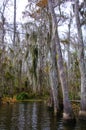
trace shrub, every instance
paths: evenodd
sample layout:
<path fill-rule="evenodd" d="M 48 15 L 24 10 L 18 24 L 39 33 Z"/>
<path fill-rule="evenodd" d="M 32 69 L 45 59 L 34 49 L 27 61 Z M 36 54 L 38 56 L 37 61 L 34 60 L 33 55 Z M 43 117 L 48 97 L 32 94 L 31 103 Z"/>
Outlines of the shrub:
<path fill-rule="evenodd" d="M 16 96 L 17 101 L 18 100 L 24 100 L 29 98 L 29 97 L 28 93 L 24 92 L 21 93 Z"/>

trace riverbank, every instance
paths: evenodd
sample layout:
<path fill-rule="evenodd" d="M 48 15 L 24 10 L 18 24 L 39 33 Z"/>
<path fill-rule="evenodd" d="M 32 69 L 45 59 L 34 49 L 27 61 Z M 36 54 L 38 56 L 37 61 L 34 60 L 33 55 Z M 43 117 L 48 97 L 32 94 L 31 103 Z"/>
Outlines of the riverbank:
<path fill-rule="evenodd" d="M 41 101 L 47 102 L 48 98 L 47 97 L 37 98 L 27 99 L 21 100 L 17 100 L 16 96 L 13 96 L 13 98 L 11 97 L 4 97 L 1 99 L 2 101 L 1 100 L 2 104 L 10 104 L 20 102 L 43 102 Z"/>

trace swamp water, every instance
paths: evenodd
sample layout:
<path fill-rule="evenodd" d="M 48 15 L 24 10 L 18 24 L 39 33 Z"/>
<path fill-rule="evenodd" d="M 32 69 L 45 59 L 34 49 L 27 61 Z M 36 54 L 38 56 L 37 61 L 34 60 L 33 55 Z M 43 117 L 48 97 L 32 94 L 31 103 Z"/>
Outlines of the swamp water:
<path fill-rule="evenodd" d="M 86 122 L 82 123 L 81 123 L 77 121 L 76 125 L 74 127 L 72 124 L 68 126 L 64 126 L 63 124 L 62 117 L 56 118 L 58 117 L 54 117 L 52 111 L 48 111 L 47 107 L 45 106 L 47 105 L 41 102 L 22 102 L 20 103 L 11 104 L 7 105 L 9 104 L 5 104 L 1 106 L 0 107 L 0 130 L 86 130 Z"/>

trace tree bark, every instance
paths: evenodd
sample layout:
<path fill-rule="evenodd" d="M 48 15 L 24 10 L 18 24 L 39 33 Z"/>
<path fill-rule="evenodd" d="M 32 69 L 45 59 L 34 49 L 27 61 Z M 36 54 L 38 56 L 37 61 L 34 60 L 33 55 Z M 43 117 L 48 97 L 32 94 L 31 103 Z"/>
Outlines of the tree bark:
<path fill-rule="evenodd" d="M 74 120 L 75 119 L 74 114 L 72 110 L 72 108 L 69 98 L 68 89 L 66 75 L 64 69 L 63 61 L 61 49 L 59 38 L 58 34 L 57 25 L 57 21 L 55 13 L 52 2 L 52 0 L 48 0 L 48 5 L 51 16 L 52 22 L 52 40 L 55 39 L 55 41 L 58 57 L 58 68 L 60 76 L 61 83 L 63 95 L 63 103 L 64 107 L 63 118 L 65 120 Z"/>
<path fill-rule="evenodd" d="M 54 40 L 51 44 L 51 62 L 50 75 L 51 89 L 53 101 L 54 110 L 54 114 L 56 114 L 59 110 L 60 109 L 59 106 L 58 91 L 58 86 L 59 88 L 58 83 L 58 76 L 57 71 L 58 71 L 56 57 L 56 45 Z"/>
<path fill-rule="evenodd" d="M 71 60 L 70 47 L 70 34 L 71 22 L 71 18 L 68 26 L 68 42 L 67 47 L 68 59 L 67 65 L 68 71 L 68 76 L 67 74 L 68 82 L 68 87 L 70 87 L 70 80 L 71 76 L 70 71 Z"/>
<path fill-rule="evenodd" d="M 56 48 L 55 39 L 52 39 L 52 23 L 51 17 L 49 14 L 49 31 L 50 29 L 49 33 L 50 32 L 49 36 L 50 34 L 48 42 L 50 43 L 47 43 L 51 45 L 49 45 L 50 51 L 50 56 L 51 54 L 50 60 L 51 62 L 50 63 L 51 65 L 49 74 L 50 78 L 51 92 L 51 103 L 54 109 L 54 114 L 56 115 L 59 111 L 60 107 L 59 109 L 59 103 L 58 90 L 58 86 L 59 88 L 58 83 L 58 70 L 56 57 L 57 55 Z M 51 41 L 52 40 L 52 43 Z"/>
<path fill-rule="evenodd" d="M 14 32 L 13 36 L 14 34 L 13 39 L 13 45 L 15 45 L 15 44 L 16 40 L 15 42 L 16 38 L 15 40 L 16 36 L 16 0 L 14 0 Z"/>
<path fill-rule="evenodd" d="M 76 0 L 75 3 L 75 11 L 76 23 L 77 27 L 78 39 L 79 46 L 78 47 L 78 53 L 79 65 L 81 76 L 81 105 L 79 115 L 81 119 L 85 119 L 86 121 L 86 66 L 84 52 L 84 45 L 83 40 L 81 27 L 80 23 L 79 10 L 79 0 Z"/>

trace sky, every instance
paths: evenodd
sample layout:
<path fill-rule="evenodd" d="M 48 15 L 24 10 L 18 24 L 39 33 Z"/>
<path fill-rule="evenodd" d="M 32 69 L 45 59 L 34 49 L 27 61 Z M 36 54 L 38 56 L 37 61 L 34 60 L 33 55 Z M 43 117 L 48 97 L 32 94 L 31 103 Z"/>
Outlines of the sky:
<path fill-rule="evenodd" d="M 17 4 L 16 17 L 16 21 L 19 22 L 23 22 L 24 21 L 22 17 L 22 12 L 24 11 L 26 4 L 27 6 L 28 0 L 16 0 Z M 15 0 L 9 0 L 9 4 L 10 3 L 7 7 L 5 11 L 5 16 L 7 21 L 12 22 L 13 22 L 13 21 L 14 17 L 13 19 L 14 11 L 14 4 L 13 6 L 14 2 L 13 1 Z M 3 6 L 1 5 L 3 5 L 3 1 L 5 0 L 0 0 L 0 10 L 1 10 Z M 11 3 L 11 1 L 12 1 L 12 2 Z"/>
<path fill-rule="evenodd" d="M 22 13 L 25 9 L 25 7 L 28 3 L 28 0 L 16 0 L 17 4 L 16 16 L 16 20 L 18 24 L 24 23 L 25 21 L 25 19 L 23 19 L 22 15 L 23 17 Z M 6 21 L 8 24 L 6 25 L 11 25 L 13 25 L 14 19 L 14 4 L 13 6 L 14 2 L 13 1 L 15 0 L 9 0 L 9 3 L 6 7 L 4 15 L 6 19 Z M 6 33 L 6 39 L 4 39 L 8 41 L 8 43 L 11 43 L 12 41 L 11 36 L 12 38 L 11 34 L 12 35 L 10 32 L 11 31 L 8 31 L 7 35 Z M 4 0 L 0 0 L 0 11 L 4 10 L 3 9 L 3 1 L 6 1 Z M 8 30 L 9 28 L 9 26 L 8 26 Z M 17 27 L 20 28 L 20 26 Z M 18 30 L 21 31 L 21 30 L 22 29 Z M 1 16 L 0 18 L 1 20 Z M 8 34 L 10 33 L 10 35 Z"/>
<path fill-rule="evenodd" d="M 24 11 L 26 4 L 27 6 L 28 0 L 17 0 L 17 16 L 16 17 L 17 21 L 21 22 L 25 20 L 22 18 L 22 11 Z"/>

